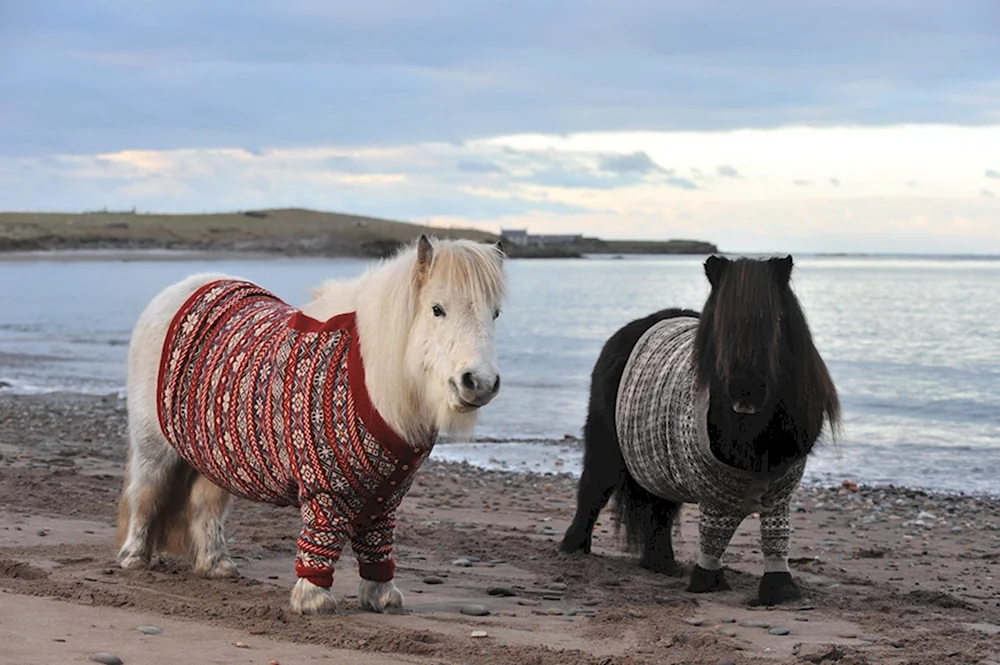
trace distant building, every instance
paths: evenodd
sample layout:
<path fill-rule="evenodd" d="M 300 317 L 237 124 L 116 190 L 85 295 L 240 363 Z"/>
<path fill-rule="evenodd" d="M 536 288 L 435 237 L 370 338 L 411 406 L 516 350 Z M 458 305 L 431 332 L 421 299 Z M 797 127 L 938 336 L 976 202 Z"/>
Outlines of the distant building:
<path fill-rule="evenodd" d="M 501 232 L 501 238 L 503 242 L 521 246 L 545 246 L 569 244 L 577 243 L 583 240 L 582 234 L 544 235 L 533 235 L 528 233 L 527 230 L 503 229 Z"/>

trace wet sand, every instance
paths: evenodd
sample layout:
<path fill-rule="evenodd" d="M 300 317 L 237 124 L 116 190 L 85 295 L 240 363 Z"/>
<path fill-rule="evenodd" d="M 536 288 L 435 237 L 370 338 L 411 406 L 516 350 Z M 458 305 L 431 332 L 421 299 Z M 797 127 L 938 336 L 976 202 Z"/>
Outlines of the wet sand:
<path fill-rule="evenodd" d="M 685 580 L 644 572 L 621 550 L 606 512 L 596 535 L 594 556 L 565 556 L 556 549 L 574 509 L 575 480 L 568 475 L 533 475 L 484 470 L 430 459 L 400 509 L 397 536 L 397 584 L 405 595 L 406 613 L 381 616 L 358 610 L 356 564 L 348 550 L 339 566 L 334 588 L 343 600 L 337 616 L 299 617 L 287 607 L 299 521 L 297 511 L 236 500 L 228 523 L 231 549 L 243 576 L 234 582 L 195 579 L 186 561 L 160 560 L 150 571 L 126 572 L 116 566 L 113 536 L 125 443 L 125 405 L 118 398 L 71 395 L 16 396 L 0 395 L 0 661 L 15 663 L 87 662 L 90 654 L 109 651 L 127 663 L 285 663 L 481 665 L 800 663 L 972 664 L 1000 662 L 1000 500 L 936 495 L 899 488 L 875 489 L 846 486 L 801 490 L 796 497 L 790 563 L 807 598 L 786 607 L 767 609 L 750 606 L 761 564 L 754 519 L 745 521 L 725 558 L 732 592 L 697 596 L 685 592 Z M 696 510 L 687 506 L 677 554 L 688 571 L 697 549 Z M 478 618 L 460 613 L 466 605 L 481 605 L 490 614 Z M 159 634 L 143 634 L 138 626 L 158 627 Z"/>

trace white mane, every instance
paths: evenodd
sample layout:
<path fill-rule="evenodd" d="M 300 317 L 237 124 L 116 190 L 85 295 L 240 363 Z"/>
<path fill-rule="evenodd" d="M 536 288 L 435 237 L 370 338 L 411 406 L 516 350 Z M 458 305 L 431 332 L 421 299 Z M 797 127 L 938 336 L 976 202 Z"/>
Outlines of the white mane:
<path fill-rule="evenodd" d="M 422 289 L 432 286 L 445 289 L 456 298 L 470 300 L 478 307 L 499 307 L 505 295 L 506 283 L 501 250 L 495 245 L 463 240 L 435 240 L 429 272 L 419 264 L 417 241 L 403 248 L 395 256 L 371 266 L 360 277 L 347 280 L 328 280 L 310 291 L 312 300 L 301 308 L 306 315 L 322 321 L 341 313 L 356 312 L 367 386 L 373 405 L 392 428 L 408 441 L 421 440 L 433 429 L 442 433 L 469 431 L 475 425 L 477 410 L 466 414 L 447 407 L 438 391 L 429 388 L 427 382 L 405 372 L 407 351 Z"/>

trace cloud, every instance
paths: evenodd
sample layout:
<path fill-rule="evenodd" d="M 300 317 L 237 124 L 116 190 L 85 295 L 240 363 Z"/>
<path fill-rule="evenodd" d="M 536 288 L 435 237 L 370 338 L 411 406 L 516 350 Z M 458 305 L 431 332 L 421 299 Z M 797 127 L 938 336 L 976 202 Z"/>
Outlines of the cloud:
<path fill-rule="evenodd" d="M 659 166 L 653 162 L 645 152 L 634 152 L 634 153 L 623 155 L 614 155 L 605 157 L 601 160 L 600 165 L 601 170 L 619 174 L 643 174 L 661 170 Z"/>
<path fill-rule="evenodd" d="M 741 177 L 737 170 L 733 167 L 728 165 L 719 165 L 716 170 L 719 176 L 723 177 L 732 178 L 739 178 Z"/>
<path fill-rule="evenodd" d="M 837 178 L 830 178 L 829 183 L 835 187 L 840 187 L 841 183 L 841 181 Z"/>
<path fill-rule="evenodd" d="M 981 192 L 981 196 L 987 198 L 995 198 L 996 195 L 991 191 L 984 188 Z"/>
<path fill-rule="evenodd" d="M 812 181 L 799 179 L 794 181 L 794 185 L 802 187 L 809 186 L 811 186 L 811 182 Z"/>
<path fill-rule="evenodd" d="M 487 160 L 480 161 L 463 159 L 458 162 L 457 169 L 463 173 L 477 173 L 482 174 L 499 173 L 503 173 L 504 169 L 495 163 Z"/>
<path fill-rule="evenodd" d="M 984 175 L 988 178 L 1000 179 L 1000 172 L 992 169 L 987 169 Z"/>
<path fill-rule="evenodd" d="M 0 199 L 8 209 L 69 211 L 104 208 L 164 212 L 195 212 L 295 206 L 405 220 L 471 225 L 495 232 L 503 225 L 527 226 L 536 231 L 584 232 L 608 237 L 700 237 L 733 251 L 913 251 L 1000 252 L 995 198 L 969 187 L 968 174 L 953 166 L 979 160 L 983 145 L 1000 144 L 1000 127 L 913 126 L 862 128 L 793 128 L 715 132 L 631 132 L 496 136 L 461 142 L 432 142 L 391 145 L 313 145 L 293 148 L 264 146 L 254 154 L 241 147 L 160 151 L 127 151 L 33 157 L 0 156 Z M 676 164 L 682 167 L 615 173 L 601 167 L 612 156 L 628 156 L 643 153 L 651 164 Z M 718 177 L 718 166 L 737 163 L 748 178 Z M 826 186 L 835 172 L 852 186 Z M 805 187 L 797 181 L 825 185 Z"/>
<path fill-rule="evenodd" d="M 663 180 L 666 184 L 682 189 L 691 190 L 699 189 L 695 183 L 687 179 L 679 177 L 668 177 Z"/>
<path fill-rule="evenodd" d="M 603 131 L 700 131 L 804 125 L 820 127 L 933 123 L 980 125 L 1000 121 L 1000 72 L 988 63 L 1000 61 L 995 0 L 967 0 L 961 3 L 900 3 L 896 0 L 851 0 L 817 6 L 790 0 L 737 4 L 720 0 L 698 2 L 542 3 L 518 0 L 502 5 L 445 0 L 416 4 L 395 0 L 367 3 L 240 0 L 149 2 L 50 0 L 43 3 L 3 3 L 0 31 L 3 52 L 0 101 L 0 155 L 27 156 L 242 146 L 277 147 L 391 145 L 450 142 L 530 132 L 554 134 Z"/>

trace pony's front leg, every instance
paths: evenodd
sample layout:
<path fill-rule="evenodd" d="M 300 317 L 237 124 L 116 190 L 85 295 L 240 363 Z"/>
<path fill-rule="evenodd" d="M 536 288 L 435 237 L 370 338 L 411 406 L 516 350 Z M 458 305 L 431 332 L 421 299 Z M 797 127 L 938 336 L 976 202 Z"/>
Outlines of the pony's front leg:
<path fill-rule="evenodd" d="M 298 579 L 291 593 L 290 603 L 292 610 L 300 614 L 327 614 L 336 612 L 337 602 L 332 587 L 335 565 L 339 560 L 348 532 L 345 519 L 330 514 L 328 497 L 318 497 L 302 505 L 303 520 L 305 524 L 299 536 L 295 568 Z"/>
<path fill-rule="evenodd" d="M 788 552 L 791 529 L 790 522 L 790 506 L 787 501 L 764 513 L 761 514 L 760 525 L 761 544 L 764 557 L 764 574 L 761 579 L 758 591 L 758 604 L 769 606 L 800 598 L 802 594 L 792 577 L 788 565 Z"/>
<path fill-rule="evenodd" d="M 703 503 L 699 505 L 699 529 L 700 551 L 697 563 L 691 575 L 688 591 L 698 593 L 725 591 L 731 588 L 722 569 L 721 558 L 743 518 L 738 513 L 718 506 Z"/>
<path fill-rule="evenodd" d="M 397 613 L 402 611 L 403 603 L 403 596 L 394 583 L 395 564 L 391 557 L 394 541 L 395 521 L 393 515 L 389 514 L 363 525 L 359 525 L 352 540 L 352 548 L 359 562 L 359 572 L 361 579 L 359 586 L 359 602 L 362 609 L 380 613 Z"/>

